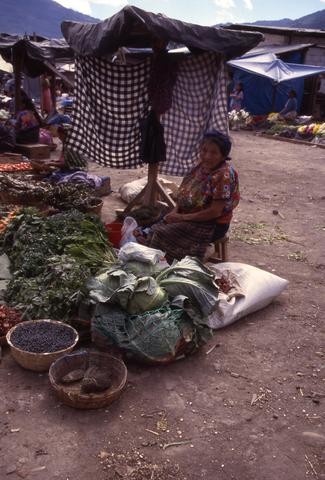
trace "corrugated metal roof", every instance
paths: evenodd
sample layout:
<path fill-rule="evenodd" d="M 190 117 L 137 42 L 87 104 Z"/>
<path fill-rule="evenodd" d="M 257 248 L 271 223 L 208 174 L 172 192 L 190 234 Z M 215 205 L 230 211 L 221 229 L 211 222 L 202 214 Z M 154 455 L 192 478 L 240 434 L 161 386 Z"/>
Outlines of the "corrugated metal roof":
<path fill-rule="evenodd" d="M 309 29 L 300 28 L 280 27 L 274 26 L 254 25 L 246 24 L 236 24 L 224 25 L 223 28 L 233 30 L 251 31 L 255 31 L 263 33 L 272 33 L 282 35 L 280 34 L 286 35 L 286 34 L 290 35 L 294 34 L 302 36 L 310 36 L 325 37 L 325 30 Z"/>
<path fill-rule="evenodd" d="M 243 57 L 247 57 L 264 54 L 271 53 L 278 55 L 279 54 L 289 53 L 290 52 L 297 51 L 309 48 L 315 45 L 314 43 L 308 43 L 307 44 L 303 44 L 281 45 L 265 45 L 256 47 L 250 50 L 243 55 Z"/>

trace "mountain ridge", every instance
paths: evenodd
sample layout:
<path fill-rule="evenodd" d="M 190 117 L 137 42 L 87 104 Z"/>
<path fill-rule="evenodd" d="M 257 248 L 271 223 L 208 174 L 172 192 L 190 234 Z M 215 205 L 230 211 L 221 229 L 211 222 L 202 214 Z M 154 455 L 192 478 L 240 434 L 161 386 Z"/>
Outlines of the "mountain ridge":
<path fill-rule="evenodd" d="M 276 20 L 260 20 L 255 22 L 251 22 L 247 23 L 249 25 L 260 26 L 296 28 L 315 29 L 325 30 L 325 9 L 324 9 L 304 16 L 294 20 L 289 18 L 287 18 Z"/>
<path fill-rule="evenodd" d="M 0 32 L 11 34 L 25 35 L 23 34 L 31 35 L 35 32 L 38 35 L 53 38 L 57 38 L 62 37 L 61 28 L 61 22 L 65 20 L 96 23 L 100 20 L 90 16 L 62 6 L 54 0 L 1 0 Z M 261 20 L 254 22 L 246 23 L 247 25 L 292 28 L 319 29 L 325 30 L 325 9 L 318 11 L 294 20 L 289 18 L 274 20 Z"/>
<path fill-rule="evenodd" d="M 5 33 L 22 35 L 26 34 L 31 36 L 34 32 L 38 35 L 53 38 L 58 38 L 62 37 L 61 26 L 61 21 L 66 20 L 85 22 L 96 23 L 100 20 L 71 9 L 66 8 L 53 0 L 1 0 L 0 32 Z"/>

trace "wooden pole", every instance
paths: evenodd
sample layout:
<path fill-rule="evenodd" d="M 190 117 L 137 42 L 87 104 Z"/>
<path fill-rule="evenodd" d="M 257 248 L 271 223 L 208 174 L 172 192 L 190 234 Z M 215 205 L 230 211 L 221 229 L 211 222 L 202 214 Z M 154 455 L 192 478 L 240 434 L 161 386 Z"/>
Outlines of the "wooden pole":
<path fill-rule="evenodd" d="M 22 54 L 19 54 L 16 49 L 13 52 L 13 66 L 14 76 L 15 86 L 14 90 L 15 94 L 15 114 L 17 114 L 21 109 L 21 91 L 22 69 Z"/>
<path fill-rule="evenodd" d="M 55 111 L 56 107 L 56 76 L 54 72 L 51 72 L 50 83 L 51 95 L 53 108 Z"/>

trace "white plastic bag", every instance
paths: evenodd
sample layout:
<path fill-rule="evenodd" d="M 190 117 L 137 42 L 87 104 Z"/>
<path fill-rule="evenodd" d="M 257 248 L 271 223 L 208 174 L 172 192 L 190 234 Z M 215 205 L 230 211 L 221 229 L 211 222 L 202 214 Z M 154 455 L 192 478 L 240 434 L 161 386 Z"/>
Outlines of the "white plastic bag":
<path fill-rule="evenodd" d="M 134 231 L 138 226 L 138 225 L 134 218 L 130 217 L 126 217 L 124 220 L 123 225 L 121 230 L 122 238 L 121 236 L 120 247 L 121 247 L 127 243 L 132 242 L 136 242 L 136 239 L 133 233 Z"/>
<path fill-rule="evenodd" d="M 256 267 L 240 263 L 230 262 L 226 262 L 215 265 L 209 264 L 209 268 L 215 272 L 219 276 L 230 271 L 236 277 L 237 283 L 236 288 L 231 290 L 228 294 L 220 292 L 219 296 L 219 300 L 214 311 L 208 318 L 208 326 L 214 329 L 218 329 L 231 324 L 243 317 L 267 306 L 286 288 L 289 282 L 278 276 L 260 269 Z"/>
<path fill-rule="evenodd" d="M 119 251 L 118 255 L 118 259 L 122 261 L 122 262 L 126 262 L 134 260 L 155 265 L 163 259 L 165 255 L 162 251 L 155 249 L 133 242 L 129 242 L 124 245 Z"/>

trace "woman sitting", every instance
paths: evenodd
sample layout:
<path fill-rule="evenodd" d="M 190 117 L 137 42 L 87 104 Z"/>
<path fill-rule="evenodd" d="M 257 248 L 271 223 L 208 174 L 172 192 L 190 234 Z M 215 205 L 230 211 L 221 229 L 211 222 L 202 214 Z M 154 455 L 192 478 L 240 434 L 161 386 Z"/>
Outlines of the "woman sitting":
<path fill-rule="evenodd" d="M 280 119 L 288 121 L 292 121 L 296 119 L 297 115 L 297 107 L 298 109 L 297 100 L 297 94 L 295 90 L 291 90 L 289 93 L 288 97 L 289 97 L 283 109 L 279 112 L 278 117 Z"/>
<path fill-rule="evenodd" d="M 147 244 L 151 247 L 164 251 L 169 262 L 175 259 L 179 260 L 187 255 L 193 256 L 203 259 L 209 243 L 223 237 L 229 229 L 233 209 L 239 204 L 239 191 L 238 176 L 233 166 L 228 162 L 231 145 L 229 137 L 217 131 L 207 133 L 204 137 L 200 147 L 199 163 L 185 176 L 179 189 L 176 206 L 173 210 L 164 217 L 163 223 L 157 224 L 152 227 L 152 235 Z"/>
<path fill-rule="evenodd" d="M 36 111 L 35 107 L 31 99 L 26 95 L 22 95 L 21 102 L 22 109 L 18 112 L 15 125 L 16 133 L 16 139 L 17 143 L 25 144 L 29 144 L 38 143 L 39 139 L 40 127 L 42 122 L 40 117 Z"/>

